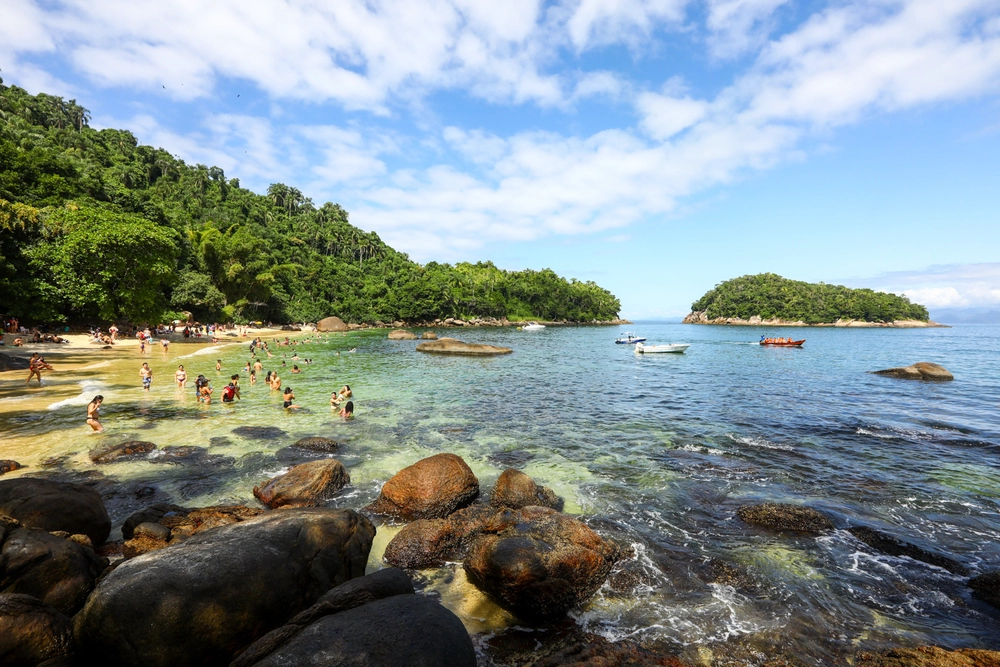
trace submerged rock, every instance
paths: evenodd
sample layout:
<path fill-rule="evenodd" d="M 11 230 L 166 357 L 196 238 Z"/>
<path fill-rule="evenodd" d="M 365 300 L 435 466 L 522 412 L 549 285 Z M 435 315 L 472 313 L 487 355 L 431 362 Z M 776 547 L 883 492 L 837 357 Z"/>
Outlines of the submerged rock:
<path fill-rule="evenodd" d="M 440 518 L 472 503 L 479 495 L 478 479 L 461 457 L 448 453 L 442 453 L 421 460 L 397 473 L 384 485 L 377 500 L 367 507 L 368 511 L 409 521 L 426 518 Z"/>
<path fill-rule="evenodd" d="M 738 507 L 737 515 L 742 521 L 748 524 L 776 531 L 798 533 L 810 535 L 819 535 L 833 530 L 834 526 L 830 519 L 817 510 L 804 506 L 788 504 L 766 503 L 758 505 Z"/>
<path fill-rule="evenodd" d="M 143 441 L 127 441 L 114 445 L 106 446 L 90 452 L 90 458 L 92 462 L 100 464 L 107 463 L 123 459 L 136 457 L 150 452 L 158 448 L 153 442 Z"/>
<path fill-rule="evenodd" d="M 978 575 L 969 580 L 968 586 L 972 589 L 974 596 L 1000 609 L 1000 571 L 993 571 Z"/>
<path fill-rule="evenodd" d="M 0 475 L 20 469 L 22 466 L 19 462 L 12 460 L 0 460 Z"/>
<path fill-rule="evenodd" d="M 467 343 L 451 338 L 445 338 L 419 343 L 415 349 L 421 352 L 452 355 L 477 356 L 488 356 L 508 354 L 512 353 L 512 349 L 508 348 L 482 344 Z"/>
<path fill-rule="evenodd" d="M 622 550 L 615 544 L 602 538 L 579 520 L 548 508 L 528 507 L 521 510 L 506 510 L 499 512 L 486 522 L 482 534 L 473 543 L 463 565 L 472 582 L 495 598 L 504 607 L 523 618 L 538 619 L 557 617 L 590 598 L 605 581 L 614 563 L 623 556 Z"/>
<path fill-rule="evenodd" d="M 924 646 L 915 648 L 899 648 L 875 653 L 869 652 L 862 652 L 857 655 L 854 663 L 855 667 L 1000 667 L 1000 652 L 974 649 L 962 649 L 950 651 L 937 647 Z"/>
<path fill-rule="evenodd" d="M 9 533 L 0 552 L 0 592 L 31 595 L 67 615 L 71 615 L 81 608 L 95 585 L 97 579 L 108 564 L 107 560 L 97 556 L 93 549 L 77 540 L 55 535 L 39 528 L 20 528 Z"/>
<path fill-rule="evenodd" d="M 63 530 L 71 534 L 86 534 L 97 547 L 104 543 L 110 533 L 111 521 L 100 495 L 95 491 L 79 485 L 35 478 L 23 477 L 0 481 L 0 512 L 16 519 L 26 527 L 35 527 L 50 531 Z"/>
<path fill-rule="evenodd" d="M 194 536 L 182 544 L 126 561 L 105 577 L 74 620 L 79 653 L 83 659 L 124 666 L 220 665 L 229 663 L 239 651 L 317 601 L 329 589 L 364 573 L 375 530 L 370 521 L 353 511 L 324 508 L 303 508 L 271 513 Z"/>
<path fill-rule="evenodd" d="M 312 451 L 328 453 L 337 451 L 340 445 L 337 441 L 323 437 L 306 437 L 299 440 L 294 443 L 293 447 Z"/>
<path fill-rule="evenodd" d="M 951 558 L 930 552 L 914 545 L 900 540 L 879 530 L 864 526 L 855 526 L 847 529 L 852 535 L 874 549 L 892 556 L 904 556 L 942 568 L 954 574 L 963 575 L 967 573 L 967 568 Z"/>
<path fill-rule="evenodd" d="M 264 484 L 253 488 L 253 495 L 269 508 L 318 506 L 338 493 L 350 481 L 350 477 L 341 462 L 335 459 L 323 459 L 297 465 L 285 474 L 273 478 Z"/>
<path fill-rule="evenodd" d="M 539 485 L 528 475 L 515 469 L 511 468 L 501 473 L 491 493 L 490 504 L 496 507 L 506 507 L 514 509 L 518 509 L 528 506 L 539 506 L 548 507 L 561 511 L 565 502 L 555 494 L 550 488 Z"/>
<path fill-rule="evenodd" d="M 900 367 L 874 371 L 873 374 L 894 377 L 904 379 L 912 379 L 934 381 L 949 381 L 954 380 L 954 376 L 946 369 L 940 365 L 929 362 L 919 362 L 906 367 Z"/>
<path fill-rule="evenodd" d="M 231 432 L 235 435 L 249 439 L 276 439 L 286 435 L 286 432 L 277 427 L 269 426 L 241 426 L 233 429 Z"/>
<path fill-rule="evenodd" d="M 417 338 L 415 334 L 409 331 L 403 330 L 392 330 L 388 335 L 388 340 L 413 340 Z"/>
<path fill-rule="evenodd" d="M 37 665 L 48 660 L 70 655 L 73 651 L 72 623 L 69 617 L 34 597 L 21 594 L 0 594 L 0 665 Z"/>

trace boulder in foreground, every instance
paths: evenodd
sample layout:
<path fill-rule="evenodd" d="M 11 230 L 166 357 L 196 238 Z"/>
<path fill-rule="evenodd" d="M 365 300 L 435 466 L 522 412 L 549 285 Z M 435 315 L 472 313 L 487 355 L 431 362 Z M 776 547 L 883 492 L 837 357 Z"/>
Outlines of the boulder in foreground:
<path fill-rule="evenodd" d="M 74 621 L 79 655 L 83 660 L 126 666 L 227 665 L 239 651 L 317 601 L 328 589 L 363 575 L 375 531 L 370 521 L 353 511 L 327 508 L 302 508 L 264 514 L 260 517 L 197 534 L 181 544 L 125 561 L 103 579 Z"/>
<path fill-rule="evenodd" d="M 0 665 L 37 665 L 44 661 L 69 655 L 73 650 L 72 622 L 68 617 L 34 597 L 20 594 L 0 594 Z"/>
<path fill-rule="evenodd" d="M 317 324 L 316 329 L 320 332 L 337 332 L 346 331 L 350 328 L 341 318 L 334 316 L 331 317 L 323 318 Z"/>
<path fill-rule="evenodd" d="M 417 338 L 415 334 L 409 331 L 403 330 L 392 330 L 388 335 L 388 340 L 413 340 Z"/>
<path fill-rule="evenodd" d="M 297 465 L 285 474 L 274 477 L 264 484 L 253 488 L 253 495 L 269 508 L 318 506 L 339 492 L 350 481 L 350 477 L 341 462 L 335 459 L 323 459 Z"/>
<path fill-rule="evenodd" d="M 35 527 L 50 531 L 64 531 L 71 534 L 86 534 L 95 546 L 103 544 L 111 531 L 111 520 L 98 492 L 80 485 L 56 482 L 44 479 L 22 477 L 0 481 L 0 513 L 16 519 L 26 527 Z"/>
<path fill-rule="evenodd" d="M 446 337 L 435 340 L 430 340 L 417 344 L 416 350 L 422 352 L 440 354 L 474 356 L 488 356 L 510 354 L 513 349 L 489 345 L 469 343 Z"/>
<path fill-rule="evenodd" d="M 68 539 L 37 528 L 21 528 L 12 531 L 5 539 L 0 554 L 0 592 L 30 595 L 53 607 L 64 614 L 71 615 L 80 609 L 93 589 L 96 581 L 108 564 L 107 560 L 97 556 L 93 548 L 73 539 Z M 86 542 L 90 539 L 81 535 L 78 540 Z"/>
<path fill-rule="evenodd" d="M 378 498 L 365 509 L 371 512 L 405 520 L 440 518 L 472 503 L 479 496 L 479 481 L 461 457 L 450 453 L 442 453 L 421 460 L 397 473 L 385 483 Z"/>
<path fill-rule="evenodd" d="M 919 362 L 909 366 L 873 371 L 873 374 L 904 379 L 911 379 L 933 381 L 949 381 L 954 380 L 954 376 L 946 369 L 940 365 L 929 362 Z"/>
<path fill-rule="evenodd" d="M 854 663 L 855 667 L 1000 667 L 1000 652 L 974 649 L 962 649 L 950 651 L 937 647 L 924 646 L 915 648 L 898 648 L 876 653 L 862 652 L 858 654 Z"/>
<path fill-rule="evenodd" d="M 817 510 L 804 506 L 788 504 L 764 503 L 764 504 L 740 507 L 737 511 L 737 515 L 744 523 L 780 532 L 786 532 L 810 535 L 817 535 L 832 531 L 834 527 L 830 519 Z"/>

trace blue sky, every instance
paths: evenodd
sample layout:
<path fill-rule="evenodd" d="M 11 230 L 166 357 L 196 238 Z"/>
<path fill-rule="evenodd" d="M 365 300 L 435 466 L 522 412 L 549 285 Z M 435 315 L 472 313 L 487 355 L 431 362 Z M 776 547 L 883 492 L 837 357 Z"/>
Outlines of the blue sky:
<path fill-rule="evenodd" d="M 1000 305 L 1000 4 L 995 0 L 841 0 L 833 2 L 778 0 L 409 0 L 405 2 L 182 1 L 150 3 L 103 0 L 52 1 L 4 0 L 0 28 L 0 74 L 6 83 L 75 98 L 92 111 L 94 127 L 128 127 L 145 143 L 164 147 L 189 162 L 217 165 L 257 192 L 278 181 L 298 186 L 316 202 L 337 201 L 350 211 L 352 221 L 421 261 L 492 260 L 504 268 L 550 267 L 565 275 L 598 281 L 620 297 L 627 318 L 677 317 L 708 288 L 732 276 L 760 272 L 902 292 L 932 308 Z"/>

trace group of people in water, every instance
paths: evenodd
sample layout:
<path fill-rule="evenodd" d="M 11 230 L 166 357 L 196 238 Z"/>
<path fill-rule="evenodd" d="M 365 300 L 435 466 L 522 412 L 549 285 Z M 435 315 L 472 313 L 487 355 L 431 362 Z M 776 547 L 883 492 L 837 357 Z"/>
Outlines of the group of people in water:
<path fill-rule="evenodd" d="M 785 344 L 795 342 L 790 338 L 768 338 L 762 335 L 760 341 L 761 343 L 766 344 Z"/>

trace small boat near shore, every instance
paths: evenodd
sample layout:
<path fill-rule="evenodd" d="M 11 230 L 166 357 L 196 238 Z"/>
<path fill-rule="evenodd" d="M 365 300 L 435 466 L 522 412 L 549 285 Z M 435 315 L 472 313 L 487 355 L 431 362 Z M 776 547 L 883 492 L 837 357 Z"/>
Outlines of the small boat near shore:
<path fill-rule="evenodd" d="M 624 345 L 633 345 L 639 343 L 644 343 L 647 339 L 644 337 L 639 337 L 632 333 L 623 333 L 615 342 L 615 344 Z"/>
<path fill-rule="evenodd" d="M 683 353 L 691 344 L 676 343 L 678 344 L 648 345 L 640 342 L 635 345 L 634 353 L 638 354 L 659 353 Z"/>
<path fill-rule="evenodd" d="M 546 327 L 543 325 L 536 323 L 530 323 L 525 325 L 520 328 L 525 331 L 533 331 L 544 330 Z"/>
<path fill-rule="evenodd" d="M 806 339 L 798 340 L 793 340 L 786 338 L 762 338 L 759 344 L 762 346 L 796 347 L 801 347 L 805 343 Z"/>

